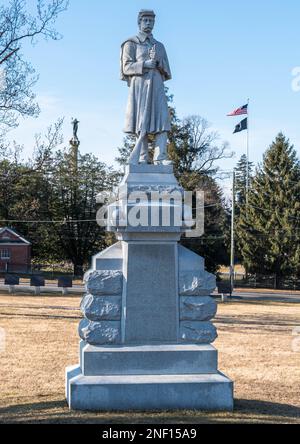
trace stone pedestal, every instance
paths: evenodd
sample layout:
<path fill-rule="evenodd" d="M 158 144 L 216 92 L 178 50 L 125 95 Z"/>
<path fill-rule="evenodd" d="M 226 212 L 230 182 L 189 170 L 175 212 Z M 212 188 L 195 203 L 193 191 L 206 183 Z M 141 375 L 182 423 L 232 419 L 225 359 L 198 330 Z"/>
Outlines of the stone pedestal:
<path fill-rule="evenodd" d="M 80 344 L 80 362 L 78 366 L 68 368 L 66 372 L 66 395 L 70 408 L 84 410 L 147 410 L 180 409 L 233 410 L 233 383 L 218 371 L 217 350 L 211 345 L 218 335 L 211 321 L 217 310 L 216 302 L 210 297 L 216 286 L 215 277 L 205 271 L 203 259 L 179 244 L 183 228 L 176 225 L 171 217 L 169 224 L 154 224 L 150 214 L 162 221 L 162 212 L 166 209 L 155 193 L 183 193 L 174 176 L 172 166 L 141 166 L 128 167 L 124 180 L 119 189 L 118 209 L 112 212 L 115 218 L 109 229 L 115 232 L 118 239 L 117 243 L 94 257 L 91 269 L 85 276 L 87 293 L 82 302 L 83 319 L 79 326 Z M 141 213 L 149 210 L 150 222 L 147 226 L 124 225 L 124 218 L 128 223 L 130 210 L 134 207 L 131 193 L 141 193 L 139 200 Z M 176 199 L 168 204 L 171 214 L 179 204 Z M 160 212 L 150 213 L 156 206 Z"/>

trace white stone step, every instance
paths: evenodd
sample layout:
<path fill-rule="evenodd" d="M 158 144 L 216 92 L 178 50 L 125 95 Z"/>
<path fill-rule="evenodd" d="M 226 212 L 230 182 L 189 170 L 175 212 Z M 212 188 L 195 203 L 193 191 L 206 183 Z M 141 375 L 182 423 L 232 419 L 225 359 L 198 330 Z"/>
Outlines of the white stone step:
<path fill-rule="evenodd" d="M 165 345 L 149 346 L 127 347 L 98 347 L 87 345 L 83 342 L 81 344 L 81 367 L 82 371 L 85 376 L 118 375 L 138 375 L 159 374 L 163 375 L 190 374 L 216 374 L 218 369 L 218 354 L 216 349 L 210 345 Z"/>
<path fill-rule="evenodd" d="M 79 410 L 102 411 L 111 411 L 154 410 L 175 410 L 179 409 L 215 411 L 231 411 L 233 407 L 233 382 L 220 373 L 213 375 L 151 375 L 129 376 L 99 376 L 89 377 L 83 376 L 78 366 L 67 368 L 67 398 L 70 409 Z"/>

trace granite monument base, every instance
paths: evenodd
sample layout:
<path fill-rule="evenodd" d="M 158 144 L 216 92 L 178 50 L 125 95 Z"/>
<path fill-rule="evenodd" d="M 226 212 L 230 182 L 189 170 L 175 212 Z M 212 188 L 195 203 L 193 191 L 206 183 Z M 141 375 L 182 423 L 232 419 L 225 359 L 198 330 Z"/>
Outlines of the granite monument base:
<path fill-rule="evenodd" d="M 129 167 L 119 190 L 118 205 L 112 204 L 111 214 L 115 215 L 117 223 L 113 220 L 109 230 L 115 232 L 118 242 L 93 258 L 91 269 L 85 276 L 86 293 L 80 306 L 84 317 L 79 326 L 80 346 L 80 364 L 66 369 L 66 398 L 71 409 L 97 411 L 166 410 L 190 409 L 222 411 L 231 411 L 233 407 L 233 382 L 218 371 L 217 350 L 211 345 L 217 337 L 217 331 L 212 321 L 217 311 L 217 303 L 211 296 L 216 286 L 216 278 L 205 270 L 204 259 L 179 244 L 183 228 L 175 223 L 175 209 L 181 215 L 183 211 L 183 191 L 177 182 L 171 166 L 138 165 Z M 134 214 L 149 216 L 149 225 L 132 224 L 132 209 Z M 133 196 L 138 194 L 139 209 L 135 208 Z M 163 223 L 166 210 L 170 217 L 170 224 Z M 175 197 L 166 201 L 162 196 L 175 196 L 171 193 L 176 193 Z M 121 224 L 125 217 L 126 225 Z"/>
<path fill-rule="evenodd" d="M 161 375 L 125 375 L 103 376 L 83 376 L 79 366 L 68 367 L 66 373 L 67 389 L 66 397 L 70 408 L 75 410 L 98 411 L 153 411 L 187 409 L 192 410 L 219 411 L 233 411 L 233 382 L 220 373 L 211 374 Z"/>
<path fill-rule="evenodd" d="M 196 409 L 222 411 L 231 411 L 233 407 L 233 383 L 218 371 L 217 349 L 210 345 L 169 345 L 121 347 L 97 347 L 89 345 L 82 341 L 80 345 L 80 365 L 67 368 L 66 373 L 66 398 L 71 409 L 78 410 L 103 411 L 157 410 Z"/>

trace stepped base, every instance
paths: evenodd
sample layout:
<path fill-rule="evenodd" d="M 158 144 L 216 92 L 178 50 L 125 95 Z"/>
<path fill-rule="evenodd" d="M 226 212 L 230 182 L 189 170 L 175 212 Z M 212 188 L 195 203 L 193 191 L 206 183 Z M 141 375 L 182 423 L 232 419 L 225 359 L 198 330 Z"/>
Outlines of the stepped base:
<path fill-rule="evenodd" d="M 130 411 L 135 410 L 144 411 L 188 409 L 193 410 L 218 411 L 233 411 L 233 382 L 220 373 L 196 375 L 143 375 L 109 376 L 83 376 L 79 366 L 66 368 L 66 397 L 70 408 L 76 410 L 99 411 Z"/>
<path fill-rule="evenodd" d="M 82 372 L 84 376 L 129 375 L 164 375 L 169 374 L 173 375 L 180 374 L 213 374 L 217 373 L 218 367 L 218 354 L 216 349 L 210 345 L 170 345 L 118 347 L 95 347 L 82 342 L 80 345 L 80 360 Z"/>

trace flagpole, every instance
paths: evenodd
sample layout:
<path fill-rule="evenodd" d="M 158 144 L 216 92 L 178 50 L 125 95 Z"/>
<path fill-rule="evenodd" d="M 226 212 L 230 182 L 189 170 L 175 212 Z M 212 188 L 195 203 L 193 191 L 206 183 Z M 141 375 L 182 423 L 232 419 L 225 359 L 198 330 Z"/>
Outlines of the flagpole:
<path fill-rule="evenodd" d="M 235 170 L 233 170 L 232 194 L 232 205 L 231 226 L 231 249 L 230 270 L 230 276 L 231 292 L 231 296 L 234 290 L 235 282 L 235 212 L 236 186 L 236 179 Z"/>
<path fill-rule="evenodd" d="M 246 186 L 246 202 L 248 206 L 248 197 L 250 181 L 249 166 L 250 145 L 249 134 L 249 109 L 250 99 L 248 99 L 248 105 L 247 110 L 248 114 L 247 119 L 247 161 Z"/>

